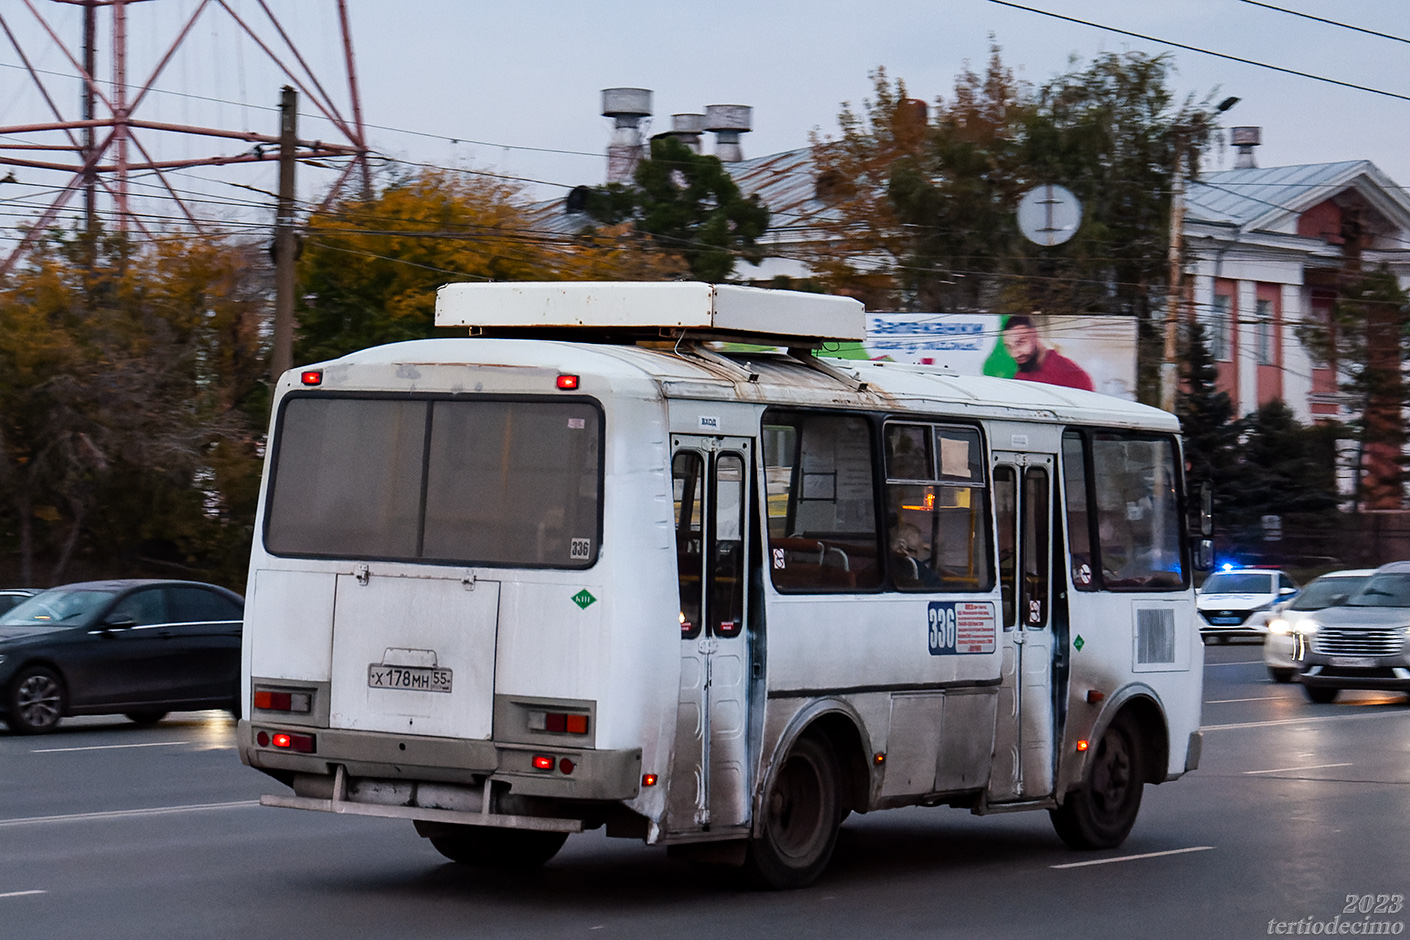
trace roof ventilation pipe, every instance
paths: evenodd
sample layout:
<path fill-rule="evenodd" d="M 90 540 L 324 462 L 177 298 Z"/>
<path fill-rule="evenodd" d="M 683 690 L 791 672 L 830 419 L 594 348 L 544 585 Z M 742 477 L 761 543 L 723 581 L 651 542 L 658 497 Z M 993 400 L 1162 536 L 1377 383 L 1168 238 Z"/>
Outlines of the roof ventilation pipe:
<path fill-rule="evenodd" d="M 672 115 L 672 127 L 669 135 L 677 138 L 696 154 L 700 154 L 702 150 L 702 134 L 705 129 L 706 115 L 698 113 L 679 113 Z"/>
<path fill-rule="evenodd" d="M 1253 149 L 1261 144 L 1261 127 L 1253 126 L 1241 126 L 1231 128 L 1231 144 L 1237 148 L 1237 152 L 1234 169 L 1248 169 L 1257 168 Z"/>
<path fill-rule="evenodd" d="M 739 136 L 752 130 L 752 107 L 743 105 L 711 105 L 706 107 L 704 129 L 716 135 L 715 156 L 725 163 L 738 163 L 744 159 Z"/>
<path fill-rule="evenodd" d="M 642 157 L 644 149 L 641 127 L 643 120 L 652 114 L 650 90 L 637 88 L 611 88 L 602 90 L 602 115 L 614 119 L 614 130 L 607 149 L 607 183 L 625 183 L 631 180 L 635 167 Z"/>

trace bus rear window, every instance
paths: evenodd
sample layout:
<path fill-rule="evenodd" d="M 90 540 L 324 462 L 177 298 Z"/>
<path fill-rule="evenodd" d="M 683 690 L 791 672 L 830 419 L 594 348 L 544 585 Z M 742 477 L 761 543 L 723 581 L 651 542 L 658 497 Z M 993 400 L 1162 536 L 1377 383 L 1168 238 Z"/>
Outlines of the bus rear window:
<path fill-rule="evenodd" d="M 294 397 L 285 401 L 277 434 L 265 528 L 265 547 L 277 555 L 421 561 L 433 563 L 562 568 L 588 567 L 595 562 L 599 545 L 601 492 L 601 420 L 597 406 L 585 401 L 410 400 L 351 397 Z"/>

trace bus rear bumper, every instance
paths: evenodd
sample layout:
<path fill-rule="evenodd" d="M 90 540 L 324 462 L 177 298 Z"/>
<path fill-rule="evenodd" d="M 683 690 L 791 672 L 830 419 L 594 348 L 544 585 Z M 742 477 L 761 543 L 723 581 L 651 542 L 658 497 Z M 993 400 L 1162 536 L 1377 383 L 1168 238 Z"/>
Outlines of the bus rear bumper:
<path fill-rule="evenodd" d="M 482 795 L 489 791 L 497 804 L 507 797 L 583 801 L 627 801 L 638 797 L 642 778 L 640 749 L 590 749 L 434 738 L 377 732 L 298 728 L 300 750 L 276 746 L 275 737 L 281 729 L 243 719 L 238 726 L 237 743 L 243 763 L 293 782 L 295 797 L 268 797 L 292 808 L 345 812 L 356 811 L 309 804 L 337 802 L 370 807 L 422 808 L 453 812 L 471 810 L 482 816 L 491 810 Z M 363 815 L 405 815 L 367 811 Z"/>

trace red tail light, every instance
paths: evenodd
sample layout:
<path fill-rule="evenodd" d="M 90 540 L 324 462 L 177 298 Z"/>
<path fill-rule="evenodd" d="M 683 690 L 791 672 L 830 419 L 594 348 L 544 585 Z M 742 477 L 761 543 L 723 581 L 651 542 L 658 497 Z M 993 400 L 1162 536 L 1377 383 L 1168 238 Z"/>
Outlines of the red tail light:
<path fill-rule="evenodd" d="M 532 759 L 533 767 L 538 770 L 553 770 L 556 762 L 554 757 L 546 755 L 535 755 Z"/>
<path fill-rule="evenodd" d="M 309 370 L 301 372 L 301 381 L 304 386 L 316 386 L 321 385 L 323 374 L 321 370 Z"/>
<path fill-rule="evenodd" d="M 579 386 L 579 375 L 574 375 L 562 374 L 557 377 L 556 383 L 556 387 L 561 390 L 576 390 Z"/>

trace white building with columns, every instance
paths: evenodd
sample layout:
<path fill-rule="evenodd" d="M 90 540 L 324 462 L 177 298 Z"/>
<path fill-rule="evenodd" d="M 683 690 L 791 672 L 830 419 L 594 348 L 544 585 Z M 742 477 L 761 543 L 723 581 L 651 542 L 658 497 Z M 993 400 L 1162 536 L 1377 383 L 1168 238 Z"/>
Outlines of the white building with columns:
<path fill-rule="evenodd" d="M 1410 200 L 1403 189 L 1367 160 L 1312 165 L 1237 169 L 1207 174 L 1188 188 L 1184 234 L 1186 249 L 1193 262 L 1186 275 L 1192 282 L 1193 316 L 1203 324 L 1211 353 L 1218 363 L 1220 388 L 1231 395 L 1238 415 L 1248 414 L 1274 398 L 1282 398 L 1302 422 L 1354 419 L 1354 404 L 1342 393 L 1335 363 L 1318 362 L 1297 338 L 1298 325 L 1310 321 L 1326 322 L 1335 301 L 1338 281 L 1350 255 L 1358 254 L 1363 270 L 1388 266 L 1404 285 L 1410 284 Z"/>

